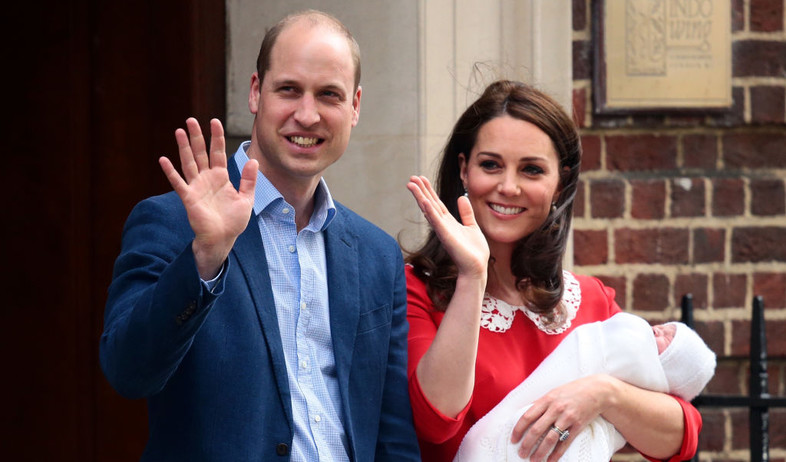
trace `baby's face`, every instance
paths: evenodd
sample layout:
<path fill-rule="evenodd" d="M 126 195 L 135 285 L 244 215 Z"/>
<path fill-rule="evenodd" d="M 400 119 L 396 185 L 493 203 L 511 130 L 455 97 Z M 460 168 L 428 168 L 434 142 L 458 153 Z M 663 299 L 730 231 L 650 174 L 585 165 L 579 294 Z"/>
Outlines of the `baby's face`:
<path fill-rule="evenodd" d="M 673 339 L 675 335 L 676 331 L 676 324 L 662 324 L 660 325 L 656 325 L 652 327 L 655 337 L 658 353 L 659 355 L 666 349 Z"/>

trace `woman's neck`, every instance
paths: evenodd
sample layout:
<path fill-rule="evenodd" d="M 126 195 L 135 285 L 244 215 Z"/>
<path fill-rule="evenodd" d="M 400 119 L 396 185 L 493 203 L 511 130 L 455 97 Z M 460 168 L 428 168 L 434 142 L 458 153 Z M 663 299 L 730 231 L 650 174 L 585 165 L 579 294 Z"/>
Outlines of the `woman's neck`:
<path fill-rule="evenodd" d="M 486 287 L 486 292 L 496 298 L 504 301 L 512 305 L 524 305 L 521 293 L 516 286 L 516 279 L 511 270 L 511 254 L 503 252 L 496 255 L 492 253 L 492 258 L 488 268 L 488 279 Z"/>

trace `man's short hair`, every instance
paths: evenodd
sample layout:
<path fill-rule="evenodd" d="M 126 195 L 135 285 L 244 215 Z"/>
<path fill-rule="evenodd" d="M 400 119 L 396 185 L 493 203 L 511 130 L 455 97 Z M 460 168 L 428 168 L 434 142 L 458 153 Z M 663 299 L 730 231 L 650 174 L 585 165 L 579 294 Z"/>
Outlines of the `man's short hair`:
<path fill-rule="evenodd" d="M 356 91 L 359 85 L 361 74 L 360 50 L 359 46 L 348 28 L 340 21 L 335 17 L 327 13 L 316 10 L 310 9 L 290 14 L 283 18 L 267 31 L 262 42 L 257 60 L 257 72 L 261 83 L 263 81 L 265 73 L 270 67 L 270 57 L 274 46 L 281 32 L 290 25 L 301 19 L 309 20 L 312 26 L 325 26 L 334 31 L 344 36 L 347 40 L 352 54 L 352 58 L 355 69 L 354 76 L 354 90 Z"/>

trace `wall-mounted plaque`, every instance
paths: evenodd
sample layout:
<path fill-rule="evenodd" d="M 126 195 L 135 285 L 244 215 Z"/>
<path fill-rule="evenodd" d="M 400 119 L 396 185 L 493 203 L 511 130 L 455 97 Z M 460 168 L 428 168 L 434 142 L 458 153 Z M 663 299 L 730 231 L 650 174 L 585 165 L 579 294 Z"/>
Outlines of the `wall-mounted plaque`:
<path fill-rule="evenodd" d="M 595 82 L 596 109 L 601 112 L 679 110 L 726 108 L 732 106 L 731 61 L 730 0 L 598 0 L 595 4 L 596 45 Z"/>

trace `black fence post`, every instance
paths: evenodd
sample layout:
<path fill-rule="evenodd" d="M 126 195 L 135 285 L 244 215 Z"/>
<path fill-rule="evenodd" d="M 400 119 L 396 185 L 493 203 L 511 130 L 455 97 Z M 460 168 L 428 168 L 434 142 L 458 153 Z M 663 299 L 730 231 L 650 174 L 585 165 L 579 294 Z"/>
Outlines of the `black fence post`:
<path fill-rule="evenodd" d="M 693 297 L 691 293 L 687 293 L 682 297 L 681 306 L 681 322 L 685 324 L 692 329 L 694 329 L 693 302 Z M 691 460 L 691 462 L 699 462 L 699 452 L 698 447 L 694 456 Z M 702 437 L 699 435 L 699 439 Z"/>
<path fill-rule="evenodd" d="M 763 297 L 757 295 L 753 301 L 751 328 L 750 349 L 749 392 L 748 396 L 739 395 L 735 396 L 702 394 L 693 399 L 692 404 L 697 407 L 741 407 L 749 409 L 749 438 L 750 458 L 751 462 L 769 462 L 769 408 L 776 407 L 786 407 L 786 398 L 770 396 L 768 392 L 767 350 Z M 693 304 L 692 294 L 685 294 L 682 299 L 682 310 L 681 321 L 690 327 L 694 329 Z M 698 452 L 691 461 L 699 461 Z"/>
<path fill-rule="evenodd" d="M 751 327 L 750 352 L 750 368 L 749 393 L 751 400 L 751 406 L 749 412 L 749 419 L 750 453 L 751 461 L 760 461 L 765 462 L 769 461 L 769 410 L 766 402 L 769 397 L 768 387 L 767 355 L 763 297 L 757 295 L 753 301 L 753 307 Z"/>
<path fill-rule="evenodd" d="M 692 329 L 694 329 L 693 302 L 693 297 L 691 293 L 687 293 L 682 297 L 681 310 L 681 322 L 685 324 Z"/>

